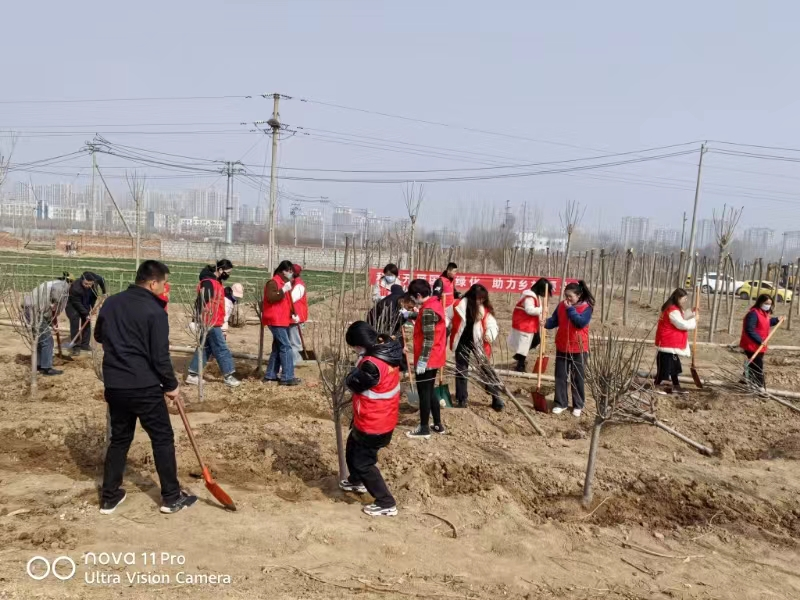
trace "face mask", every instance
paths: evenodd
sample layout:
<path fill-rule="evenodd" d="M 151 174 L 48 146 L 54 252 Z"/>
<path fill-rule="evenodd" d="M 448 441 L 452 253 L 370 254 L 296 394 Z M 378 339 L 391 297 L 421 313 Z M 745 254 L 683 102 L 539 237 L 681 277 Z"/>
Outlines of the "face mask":
<path fill-rule="evenodd" d="M 762 304 L 762 309 L 766 312 L 770 312 L 772 308 L 772 305 L 770 304 L 764 304 L 763 306 Z"/>
<path fill-rule="evenodd" d="M 293 279 L 293 272 L 284 272 L 283 274 L 286 279 L 290 281 Z"/>
<path fill-rule="evenodd" d="M 362 347 L 354 346 L 352 349 L 357 355 L 362 356 L 366 353 L 366 349 Z"/>
<path fill-rule="evenodd" d="M 393 284 L 396 280 L 396 276 L 392 275 L 385 275 L 384 278 L 387 284 Z"/>
<path fill-rule="evenodd" d="M 224 272 L 219 276 L 219 280 L 222 281 L 229 279 L 230 275 L 229 273 Z"/>

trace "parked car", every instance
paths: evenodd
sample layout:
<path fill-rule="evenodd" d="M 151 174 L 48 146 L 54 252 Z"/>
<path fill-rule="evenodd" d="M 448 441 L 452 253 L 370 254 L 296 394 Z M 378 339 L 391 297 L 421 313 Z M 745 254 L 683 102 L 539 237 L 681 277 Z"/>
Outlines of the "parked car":
<path fill-rule="evenodd" d="M 701 291 L 704 293 L 715 293 L 717 282 L 717 273 L 709 273 L 703 276 L 701 284 Z M 727 288 L 729 294 L 735 294 L 743 286 L 745 282 L 735 280 L 731 277 L 726 278 L 730 284 Z M 726 290 L 726 282 L 723 278 L 720 282 L 720 291 L 724 293 Z"/>
<path fill-rule="evenodd" d="M 776 290 L 771 282 L 760 281 L 760 293 L 769 295 L 778 302 L 784 302 L 785 300 L 792 301 L 793 295 L 792 290 L 786 290 L 779 286 Z M 756 297 L 759 292 L 759 281 L 746 281 L 736 292 L 739 297 L 744 300 L 749 300 Z"/>

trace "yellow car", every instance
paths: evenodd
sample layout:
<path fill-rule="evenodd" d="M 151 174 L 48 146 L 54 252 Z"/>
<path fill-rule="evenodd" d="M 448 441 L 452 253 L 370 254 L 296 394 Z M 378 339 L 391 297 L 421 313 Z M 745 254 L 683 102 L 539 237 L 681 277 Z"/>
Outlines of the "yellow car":
<path fill-rule="evenodd" d="M 769 295 L 778 302 L 784 302 L 784 300 L 792 301 L 793 295 L 791 290 L 780 287 L 776 290 L 771 282 L 760 281 L 760 293 Z M 747 281 L 735 292 L 742 300 L 749 300 L 756 297 L 759 285 L 759 281 Z"/>

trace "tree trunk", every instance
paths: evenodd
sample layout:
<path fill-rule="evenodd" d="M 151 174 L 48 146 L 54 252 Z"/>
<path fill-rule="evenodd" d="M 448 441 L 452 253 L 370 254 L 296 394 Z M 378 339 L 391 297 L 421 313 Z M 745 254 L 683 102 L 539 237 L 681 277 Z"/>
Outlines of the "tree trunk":
<path fill-rule="evenodd" d="M 656 279 L 656 268 L 658 256 L 658 253 L 654 253 L 653 258 L 653 264 L 650 285 L 650 291 L 648 305 L 652 308 L 654 298 Z"/>
<path fill-rule="evenodd" d="M 629 282 L 631 267 L 633 260 L 633 252 L 630 248 L 626 253 L 623 296 L 623 326 L 627 326 L 628 322 L 628 310 L 629 288 Z"/>
<path fill-rule="evenodd" d="M 619 252 L 615 251 L 613 256 L 609 290 L 609 296 L 607 304 L 607 309 L 606 320 L 610 320 L 611 316 L 611 310 L 614 303 L 614 299 L 613 295 L 615 284 L 616 268 L 618 253 Z"/>
<path fill-rule="evenodd" d="M 38 371 L 37 367 L 38 347 L 38 337 L 35 333 L 39 331 L 40 325 L 39 321 L 33 325 L 33 333 L 31 345 L 30 376 L 30 395 L 31 399 L 36 399 L 38 394 Z M 37 311 L 33 310 L 32 312 L 36 318 L 38 318 Z"/>
<path fill-rule="evenodd" d="M 590 253 L 589 266 L 589 284 L 591 289 L 594 290 L 596 289 L 595 283 L 594 259 L 595 257 L 595 249 L 591 249 Z"/>
<path fill-rule="evenodd" d="M 787 330 L 792 331 L 792 317 L 793 309 L 798 302 L 797 297 L 799 289 L 798 287 L 798 283 L 800 279 L 800 258 L 798 258 L 794 276 L 791 287 L 792 293 L 792 298 L 791 302 L 788 306 L 788 315 Z M 789 274 L 791 276 L 791 268 Z"/>
<path fill-rule="evenodd" d="M 562 271 L 561 286 L 562 291 L 561 295 L 563 298 L 563 291 L 566 286 L 567 271 L 568 271 L 570 253 L 571 245 L 571 240 L 572 234 L 568 233 L 566 246 L 566 250 L 564 256 L 564 262 Z"/>
<path fill-rule="evenodd" d="M 596 417 L 592 432 L 589 455 L 584 482 L 582 504 L 587 509 L 591 504 L 593 493 L 592 489 L 594 476 L 596 471 L 597 453 L 599 445 L 599 440 L 603 422 L 599 417 Z"/>
<path fill-rule="evenodd" d="M 606 256 L 604 248 L 600 250 L 600 273 L 601 283 L 600 306 L 600 313 L 601 323 L 605 323 L 605 309 L 606 287 Z"/>
<path fill-rule="evenodd" d="M 337 453 L 339 473 L 339 481 L 342 481 L 348 478 L 349 473 L 347 468 L 345 452 L 345 445 L 342 432 L 341 423 L 341 408 L 336 408 L 334 411 L 333 418 L 335 429 Z"/>
<path fill-rule="evenodd" d="M 259 325 L 260 330 L 259 335 L 258 360 L 256 371 L 256 375 L 260 376 L 262 369 L 263 358 L 264 350 L 264 339 L 265 327 L 262 322 Z"/>
<path fill-rule="evenodd" d="M 736 297 L 731 293 L 730 300 L 730 304 L 728 318 L 728 334 L 731 335 L 733 334 L 733 330 L 734 316 L 736 304 Z M 731 272 L 731 276 L 734 283 L 736 280 L 736 265 L 734 260 L 729 256 Z M 735 293 L 737 290 L 731 290 Z"/>
<path fill-rule="evenodd" d="M 716 325 L 716 319 L 719 308 L 720 300 L 720 295 L 722 292 L 722 272 L 724 247 L 720 245 L 719 248 L 719 252 L 714 289 L 714 297 L 711 306 L 711 311 L 710 326 L 708 338 L 708 342 L 713 342 Z"/>
<path fill-rule="evenodd" d="M 643 301 L 645 281 L 646 264 L 646 256 L 643 252 L 641 259 L 640 279 L 639 286 L 639 299 L 638 301 L 641 306 Z"/>
<path fill-rule="evenodd" d="M 411 217 L 410 238 L 410 255 L 409 259 L 410 277 L 412 281 L 415 277 L 415 235 L 416 217 Z"/>

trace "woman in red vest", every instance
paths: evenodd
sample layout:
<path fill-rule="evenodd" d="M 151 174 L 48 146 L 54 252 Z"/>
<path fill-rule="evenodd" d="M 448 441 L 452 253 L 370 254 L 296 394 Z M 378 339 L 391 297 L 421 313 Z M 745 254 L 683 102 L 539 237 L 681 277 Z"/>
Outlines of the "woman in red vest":
<path fill-rule="evenodd" d="M 291 325 L 298 323 L 299 319 L 293 308 L 291 296 L 292 282 L 294 275 L 294 266 L 291 261 L 283 260 L 275 270 L 272 278 L 266 284 L 264 289 L 262 309 L 262 324 L 268 327 L 273 337 L 272 349 L 263 382 L 279 382 L 280 385 L 295 386 L 300 384 L 300 380 L 295 377 L 293 354 L 289 333 Z"/>
<path fill-rule="evenodd" d="M 290 327 L 289 332 L 289 336 L 293 351 L 293 357 L 295 365 L 303 363 L 302 353 L 303 349 L 303 343 L 300 330 L 308 320 L 308 307 L 307 288 L 301 276 L 302 270 L 302 266 L 298 264 L 293 264 L 293 272 L 292 287 L 290 292 L 294 313 L 297 317 L 294 323 Z"/>
<path fill-rule="evenodd" d="M 403 361 L 403 348 L 400 342 L 387 338 L 379 338 L 378 333 L 363 320 L 351 324 L 346 333 L 346 342 L 359 356 L 356 366 L 346 377 L 345 384 L 352 393 L 353 421 L 346 445 L 346 459 L 349 476 L 338 484 L 342 490 L 362 494 L 367 492 L 375 498 L 375 503 L 363 506 L 362 511 L 371 516 L 397 516 L 396 503 L 376 465 L 378 451 L 389 444 L 398 421 L 400 394 L 400 366 Z"/>
<path fill-rule="evenodd" d="M 392 285 L 397 282 L 399 275 L 399 270 L 396 264 L 390 263 L 384 266 L 383 275 L 373 287 L 373 302 L 377 302 L 381 300 L 381 298 L 389 294 Z"/>
<path fill-rule="evenodd" d="M 553 414 L 560 414 L 567 410 L 569 405 L 567 383 L 570 378 L 572 391 L 573 416 L 580 417 L 585 403 L 584 381 L 585 377 L 585 361 L 589 351 L 589 326 L 595 301 L 586 283 L 581 280 L 576 283 L 569 283 L 564 290 L 564 300 L 559 303 L 551 317 L 546 320 L 545 329 L 558 329 L 555 339 L 557 353 L 555 371 L 556 387 Z"/>
<path fill-rule="evenodd" d="M 203 322 L 208 328 L 202 360 L 204 364 L 211 355 L 216 359 L 224 378 L 224 383 L 229 387 L 238 387 L 242 383 L 234 377 L 235 369 L 234 361 L 226 342 L 222 328 L 225 318 L 225 294 L 222 282 L 227 280 L 233 267 L 232 263 L 226 259 L 220 259 L 215 266 L 209 265 L 200 272 L 195 309 L 195 322 Z M 189 367 L 186 383 L 190 385 L 199 385 L 199 353 L 195 353 Z"/>
<path fill-rule="evenodd" d="M 455 351 L 456 371 L 456 399 L 458 408 L 466 408 L 468 403 L 468 384 L 466 375 L 470 365 L 470 359 L 475 352 L 482 351 L 487 357 L 491 356 L 492 346 L 499 333 L 499 327 L 494 316 L 487 289 L 483 285 L 475 284 L 448 311 L 451 321 L 450 350 Z M 486 392 L 492 396 L 492 408 L 498 412 L 503 410 L 504 406 L 497 390 L 490 386 L 486 386 Z"/>
<path fill-rule="evenodd" d="M 442 435 L 446 431 L 441 421 L 440 405 L 434 394 L 435 381 L 438 370 L 444 367 L 446 359 L 446 331 L 445 314 L 439 299 L 431 295 L 431 286 L 426 280 L 416 279 L 409 284 L 408 293 L 418 307 L 418 315 L 415 321 L 413 341 L 417 388 L 420 400 L 420 425 L 413 430 L 405 433 L 410 438 L 430 439 L 431 430 Z M 429 426 L 429 417 L 433 415 L 433 427 Z"/>
<path fill-rule="evenodd" d="M 657 351 L 657 371 L 654 383 L 658 393 L 666 394 L 670 393 L 683 394 L 689 393 L 682 389 L 679 383 L 679 376 L 682 371 L 680 356 L 689 357 L 691 354 L 689 346 L 689 332 L 697 327 L 696 315 L 690 313 L 684 315 L 689 299 L 687 292 L 683 289 L 677 287 L 661 308 L 661 314 L 658 322 L 655 340 L 655 344 Z M 662 387 L 662 382 L 669 379 L 672 383 L 672 388 Z"/>
<path fill-rule="evenodd" d="M 552 298 L 553 286 L 546 278 L 539 278 L 530 289 L 523 292 L 512 313 L 512 330 L 507 342 L 510 350 L 514 353 L 513 357 L 517 362 L 515 370 L 519 372 L 525 372 L 527 356 L 530 351 L 539 346 L 540 342 L 540 328 L 545 294 Z"/>
<path fill-rule="evenodd" d="M 440 299 L 446 314 L 448 309 L 453 305 L 455 300 L 460 298 L 461 294 L 456 290 L 454 282 L 458 269 L 457 263 L 449 262 L 445 270 L 438 279 L 433 283 L 432 294 Z M 448 320 L 448 329 L 450 324 Z"/>
<path fill-rule="evenodd" d="M 164 293 L 158 296 L 162 300 L 166 303 L 164 307 L 166 312 L 168 312 L 168 305 L 170 298 L 170 284 L 166 281 L 164 289 Z"/>
<path fill-rule="evenodd" d="M 754 305 L 746 314 L 743 320 L 743 326 L 740 341 L 740 345 L 749 360 L 758 352 L 752 363 L 745 370 L 745 378 L 760 391 L 765 390 L 765 381 L 763 360 L 768 348 L 765 346 L 759 350 L 761 345 L 770 333 L 770 329 L 783 321 L 784 317 L 771 317 L 773 305 L 773 300 L 768 294 L 761 294 L 757 299 Z"/>

